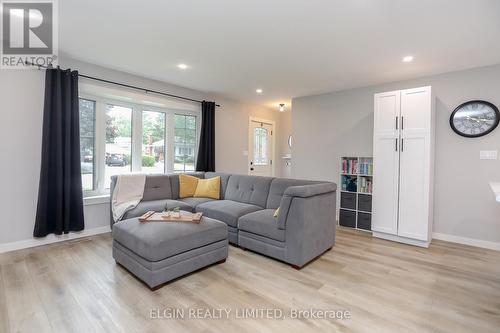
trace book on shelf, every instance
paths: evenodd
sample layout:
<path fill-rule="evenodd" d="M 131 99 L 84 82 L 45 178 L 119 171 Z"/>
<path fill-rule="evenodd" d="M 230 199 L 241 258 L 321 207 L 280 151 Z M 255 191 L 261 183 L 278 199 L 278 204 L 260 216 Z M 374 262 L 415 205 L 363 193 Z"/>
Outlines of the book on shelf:
<path fill-rule="evenodd" d="M 370 175 L 371 177 L 373 170 L 373 164 L 367 161 L 364 161 L 360 163 L 359 168 L 360 166 L 360 170 L 359 174 L 362 175 Z"/>
<path fill-rule="evenodd" d="M 345 174 L 350 174 L 354 175 L 357 174 L 358 167 L 358 163 L 357 159 L 343 159 L 342 162 L 342 173 Z"/>
<path fill-rule="evenodd" d="M 341 176 L 340 185 L 342 191 L 365 193 L 371 194 L 373 185 L 373 159 L 370 157 L 341 157 Z"/>
<path fill-rule="evenodd" d="M 357 175 L 355 174 L 371 176 L 373 173 L 373 163 L 371 159 L 365 159 L 367 160 L 360 159 L 360 160 L 352 158 L 342 158 L 342 174 Z"/>
<path fill-rule="evenodd" d="M 359 192 L 362 193 L 372 193 L 372 180 L 368 178 L 364 177 L 361 177 L 359 183 Z"/>

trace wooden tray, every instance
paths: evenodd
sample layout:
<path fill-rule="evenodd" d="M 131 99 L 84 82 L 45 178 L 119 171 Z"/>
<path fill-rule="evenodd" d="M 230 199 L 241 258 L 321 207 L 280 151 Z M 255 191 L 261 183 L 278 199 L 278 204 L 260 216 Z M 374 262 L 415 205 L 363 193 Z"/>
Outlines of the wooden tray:
<path fill-rule="evenodd" d="M 202 213 L 197 213 L 181 212 L 180 217 L 167 216 L 167 214 L 163 212 L 162 213 L 151 211 L 149 211 L 143 215 L 139 219 L 140 223 L 151 222 L 179 222 L 200 223 L 202 218 Z"/>

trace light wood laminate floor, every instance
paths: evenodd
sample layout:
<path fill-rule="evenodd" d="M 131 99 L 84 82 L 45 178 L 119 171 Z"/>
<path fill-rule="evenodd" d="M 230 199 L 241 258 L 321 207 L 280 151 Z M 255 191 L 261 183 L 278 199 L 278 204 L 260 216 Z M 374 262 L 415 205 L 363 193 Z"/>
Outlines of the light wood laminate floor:
<path fill-rule="evenodd" d="M 371 238 L 368 234 L 342 229 L 338 233 L 335 247 L 320 258 L 299 271 L 287 265 L 251 252 L 231 247 L 226 263 L 210 267 L 174 281 L 153 292 L 113 261 L 111 254 L 111 236 L 107 234 L 85 239 L 8 253 L 0 254 L 0 332 L 270 332 L 500 332 L 500 252 L 492 251 L 434 240 L 429 250 Z M 351 318 L 342 320 L 326 319 L 292 319 L 288 317 L 290 309 L 311 309 L 349 311 Z M 235 311 L 245 309 L 280 309 L 286 319 L 238 319 Z M 230 319 L 187 319 L 188 309 L 231 309 Z M 173 313 L 169 309 L 185 310 L 185 319 L 150 319 L 151 310 L 159 309 L 161 314 Z"/>

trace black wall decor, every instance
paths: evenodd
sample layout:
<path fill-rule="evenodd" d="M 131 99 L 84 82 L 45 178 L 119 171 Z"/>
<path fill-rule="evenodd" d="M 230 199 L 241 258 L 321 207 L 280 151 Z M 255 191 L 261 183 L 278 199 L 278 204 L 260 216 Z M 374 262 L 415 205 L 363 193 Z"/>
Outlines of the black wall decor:
<path fill-rule="evenodd" d="M 449 123 L 453 131 L 459 135 L 470 138 L 477 138 L 486 135 L 494 130 L 498 125 L 500 121 L 500 113 L 498 108 L 493 104 L 489 102 L 481 100 L 472 100 L 458 106 L 453 112 L 450 117 Z"/>

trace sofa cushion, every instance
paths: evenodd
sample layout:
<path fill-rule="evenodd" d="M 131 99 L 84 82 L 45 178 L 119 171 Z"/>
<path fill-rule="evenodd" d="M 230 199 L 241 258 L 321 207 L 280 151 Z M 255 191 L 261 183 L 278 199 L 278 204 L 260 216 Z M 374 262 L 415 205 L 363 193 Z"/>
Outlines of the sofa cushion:
<path fill-rule="evenodd" d="M 173 209 L 179 206 L 183 210 L 193 212 L 193 207 L 185 202 L 174 200 L 166 199 L 168 200 L 160 200 L 142 201 L 133 209 L 125 213 L 123 219 L 127 219 L 140 216 L 144 214 L 149 211 L 155 211 L 159 212 L 163 211 L 166 207 L 169 209 Z"/>
<path fill-rule="evenodd" d="M 180 200 L 167 200 L 166 203 L 167 207 L 166 208 L 170 210 L 177 208 L 177 207 L 184 211 L 193 212 L 194 210 L 194 208 L 192 206 L 185 202 Z"/>
<path fill-rule="evenodd" d="M 239 218 L 238 223 L 238 228 L 241 230 L 276 240 L 281 241 L 285 241 L 285 230 L 281 229 L 278 229 L 276 220 L 274 217 L 275 209 L 266 209 L 254 212 L 245 215 Z"/>
<path fill-rule="evenodd" d="M 199 178 L 193 176 L 181 174 L 179 176 L 179 198 L 193 197 L 196 191 Z"/>
<path fill-rule="evenodd" d="M 172 195 L 172 199 L 176 199 L 175 200 L 179 199 L 179 191 L 180 187 L 179 182 L 179 174 L 173 174 L 169 175 L 171 185 Z M 187 175 L 193 176 L 202 179 L 204 178 L 204 173 L 202 172 L 195 172 L 191 173 L 184 173 Z"/>
<path fill-rule="evenodd" d="M 140 223 L 137 218 L 132 218 L 116 223 L 113 229 L 113 239 L 121 245 L 141 257 L 149 261 L 159 261 L 181 253 L 223 240 L 227 240 L 227 226 L 219 221 L 208 218 L 204 218 L 202 222 L 198 224 L 190 223 Z"/>
<path fill-rule="evenodd" d="M 155 174 L 153 175 L 147 175 L 146 177 L 143 196 L 142 200 L 146 201 L 157 200 L 172 199 L 172 193 L 170 180 L 168 175 Z"/>
<path fill-rule="evenodd" d="M 271 182 L 274 178 L 268 177 L 237 175 L 232 175 L 229 179 L 225 195 L 225 199 L 258 206 L 265 208 Z"/>
<path fill-rule="evenodd" d="M 218 177 L 217 176 L 221 178 L 220 184 L 221 188 L 220 193 L 220 199 L 225 199 L 225 194 L 227 187 L 228 182 L 230 177 L 231 177 L 231 174 L 224 173 L 218 172 L 206 172 L 205 175 L 205 179 L 209 179 L 211 178 Z"/>
<path fill-rule="evenodd" d="M 280 178 L 276 178 L 272 180 L 270 187 L 269 194 L 267 199 L 267 203 L 265 207 L 269 209 L 277 209 L 280 205 L 281 200 L 286 189 L 291 186 L 295 186 L 315 184 L 320 182 L 304 180 L 288 179 Z"/>
<path fill-rule="evenodd" d="M 220 192 L 221 188 L 220 184 L 222 179 L 218 176 L 213 178 L 205 179 L 198 179 L 196 189 L 193 197 L 199 197 L 210 198 L 218 200 L 220 199 Z"/>
<path fill-rule="evenodd" d="M 213 201 L 215 200 L 210 198 L 194 197 L 190 197 L 188 198 L 181 199 L 177 200 L 187 204 L 194 208 L 198 205 L 206 202 Z"/>
<path fill-rule="evenodd" d="M 228 200 L 214 200 L 214 201 L 203 203 L 197 206 L 196 207 L 196 212 L 202 212 L 205 216 L 219 220 L 224 222 L 230 226 L 237 228 L 238 218 L 246 214 L 263 209 L 255 205 L 247 204 L 239 202 Z"/>

